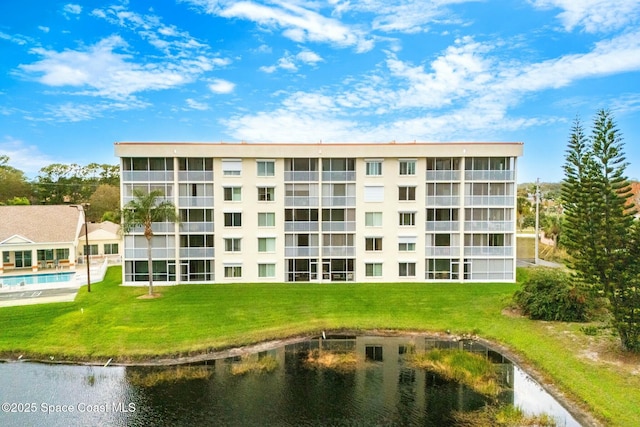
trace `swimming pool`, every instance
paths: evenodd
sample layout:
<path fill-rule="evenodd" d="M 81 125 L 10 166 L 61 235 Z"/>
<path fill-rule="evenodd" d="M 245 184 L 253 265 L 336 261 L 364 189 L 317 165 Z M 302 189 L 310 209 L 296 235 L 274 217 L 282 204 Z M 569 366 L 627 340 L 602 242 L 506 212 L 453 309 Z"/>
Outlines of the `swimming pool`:
<path fill-rule="evenodd" d="M 61 273 L 40 274 L 32 275 L 24 275 L 0 277 L 0 285 L 5 286 L 37 285 L 70 282 L 74 280 L 75 272 L 63 272 Z"/>

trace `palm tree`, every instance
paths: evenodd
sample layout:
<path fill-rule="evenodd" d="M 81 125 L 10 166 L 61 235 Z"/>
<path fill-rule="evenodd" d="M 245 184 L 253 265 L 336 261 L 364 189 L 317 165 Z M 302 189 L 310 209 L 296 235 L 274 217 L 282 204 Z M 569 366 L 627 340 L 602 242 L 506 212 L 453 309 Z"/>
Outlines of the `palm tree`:
<path fill-rule="evenodd" d="M 155 222 L 178 222 L 178 217 L 176 211 L 176 207 L 169 201 L 163 198 L 164 194 L 159 190 L 155 190 L 148 193 L 138 189 L 133 191 L 134 199 L 125 204 L 121 213 L 122 225 L 122 233 L 129 233 L 135 228 L 140 227 L 144 227 L 144 235 L 147 240 L 148 248 L 149 296 L 153 295 L 153 278 L 152 255 L 152 239 L 153 235 L 152 224 Z"/>

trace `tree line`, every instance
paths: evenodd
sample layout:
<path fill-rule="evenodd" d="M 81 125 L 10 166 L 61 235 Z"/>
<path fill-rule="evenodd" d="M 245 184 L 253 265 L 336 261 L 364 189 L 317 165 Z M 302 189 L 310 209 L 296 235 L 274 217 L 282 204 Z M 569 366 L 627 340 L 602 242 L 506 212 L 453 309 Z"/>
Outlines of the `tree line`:
<path fill-rule="evenodd" d="M 120 200 L 120 189 L 119 166 L 104 164 L 93 163 L 83 166 L 76 164 L 51 164 L 40 169 L 37 175 L 33 180 L 29 180 L 24 172 L 10 165 L 10 158 L 6 155 L 0 155 L 0 205 L 45 205 L 78 204 L 88 203 L 87 219 L 92 222 L 107 220 L 118 222 L 118 216 Z"/>

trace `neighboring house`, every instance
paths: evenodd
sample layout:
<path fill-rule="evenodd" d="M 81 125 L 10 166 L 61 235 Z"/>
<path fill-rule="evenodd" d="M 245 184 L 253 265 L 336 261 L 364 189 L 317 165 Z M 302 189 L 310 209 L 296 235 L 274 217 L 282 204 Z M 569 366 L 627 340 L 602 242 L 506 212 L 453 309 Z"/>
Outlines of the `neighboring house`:
<path fill-rule="evenodd" d="M 26 205 L 24 206 L 0 206 L 0 249 L 2 260 L 0 267 L 0 274 L 21 271 L 37 272 L 41 270 L 54 269 L 75 269 L 79 236 L 84 223 L 83 211 L 72 205 Z"/>
<path fill-rule="evenodd" d="M 115 143 L 115 152 L 121 163 L 121 204 L 134 199 L 134 190 L 160 190 L 178 209 L 180 224 L 154 222 L 152 248 L 154 282 L 176 283 L 255 282 L 419 282 L 430 281 L 515 282 L 516 254 L 516 183 L 517 159 L 523 152 L 523 143 L 256 144 L 234 143 Z M 124 236 L 123 284 L 141 284 L 148 281 L 147 243 L 141 228 Z"/>
<path fill-rule="evenodd" d="M 88 223 L 89 233 L 88 237 L 89 243 L 89 250 L 90 260 L 102 259 L 106 258 L 112 263 L 121 261 L 121 255 L 120 251 L 122 247 L 120 231 L 120 226 L 109 221 L 105 221 L 100 223 Z M 80 237 L 80 246 L 79 251 L 81 257 L 85 257 L 86 252 L 85 235 L 85 230 L 83 225 Z"/>

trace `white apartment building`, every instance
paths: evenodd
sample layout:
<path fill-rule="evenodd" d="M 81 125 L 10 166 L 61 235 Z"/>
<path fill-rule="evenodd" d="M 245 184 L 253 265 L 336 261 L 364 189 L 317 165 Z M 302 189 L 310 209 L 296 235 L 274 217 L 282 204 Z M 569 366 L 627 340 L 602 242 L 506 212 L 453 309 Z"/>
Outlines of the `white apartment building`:
<path fill-rule="evenodd" d="M 517 158 L 523 154 L 523 143 L 422 143 L 348 144 L 144 143 L 122 142 L 115 144 L 115 152 L 121 162 L 121 201 L 123 205 L 132 200 L 134 188 L 148 191 L 159 189 L 178 208 L 180 223 L 154 223 L 153 249 L 154 283 L 303 282 L 427 282 L 431 281 L 510 282 L 515 281 L 516 241 L 516 182 Z M 139 284 L 148 281 L 147 242 L 141 230 L 124 236 L 124 284 Z"/>

